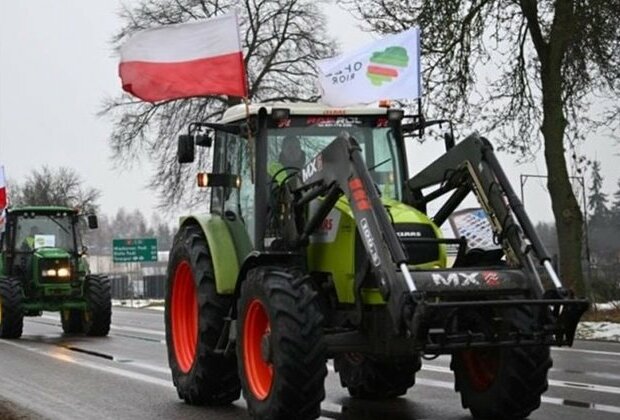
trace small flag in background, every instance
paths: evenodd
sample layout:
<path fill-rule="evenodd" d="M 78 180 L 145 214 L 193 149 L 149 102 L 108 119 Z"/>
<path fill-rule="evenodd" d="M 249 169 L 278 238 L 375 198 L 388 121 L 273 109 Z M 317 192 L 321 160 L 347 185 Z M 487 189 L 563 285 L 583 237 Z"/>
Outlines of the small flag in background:
<path fill-rule="evenodd" d="M 4 166 L 0 164 L 0 213 L 3 213 L 2 212 L 7 205 L 7 201 L 6 184 L 4 172 Z"/>
<path fill-rule="evenodd" d="M 4 166 L 0 164 L 0 232 L 4 232 L 5 220 L 5 209 L 7 206 L 8 201 L 7 198 L 6 185 L 4 173 Z"/>
<path fill-rule="evenodd" d="M 322 60 L 317 63 L 320 71 L 319 78 L 319 83 L 322 94 L 321 101 L 330 106 L 345 106 L 368 103 L 386 99 L 415 99 L 421 97 L 422 91 L 420 56 L 420 33 L 419 28 L 413 28 L 406 31 L 380 39 L 355 51 L 338 56 L 330 59 Z"/>
<path fill-rule="evenodd" d="M 205 21 L 164 26 L 139 32 L 134 35 L 121 46 L 119 72 L 124 90 L 141 99 L 149 102 L 198 96 L 214 95 L 247 96 L 247 84 L 236 14 L 229 14 L 212 18 Z"/>

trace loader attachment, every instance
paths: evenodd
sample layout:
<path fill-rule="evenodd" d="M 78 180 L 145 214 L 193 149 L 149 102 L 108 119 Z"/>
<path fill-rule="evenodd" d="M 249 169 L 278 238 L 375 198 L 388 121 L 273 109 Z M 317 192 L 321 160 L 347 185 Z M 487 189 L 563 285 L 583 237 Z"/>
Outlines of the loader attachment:
<path fill-rule="evenodd" d="M 504 259 L 496 259 L 495 264 L 439 270 L 418 270 L 411 266 L 403 249 L 403 241 L 421 242 L 458 242 L 461 250 L 468 249 L 464 239 L 399 238 L 396 233 L 362 158 L 357 141 L 344 132 L 314 157 L 301 171 L 301 183 L 291 187 L 295 207 L 299 209 L 318 197 L 323 197 L 317 210 L 308 218 L 298 237 L 288 240 L 302 248 L 343 193 L 348 198 L 362 243 L 384 299 L 396 334 L 413 337 L 417 348 L 429 353 L 447 353 L 459 348 L 522 345 L 571 345 L 579 318 L 589 305 L 585 300 L 572 299 L 555 274 L 546 251 L 501 169 L 488 142 L 476 136 L 469 137 L 407 182 L 408 189 L 417 200 L 410 199 L 410 205 L 418 206 L 431 200 L 421 194 L 422 188 L 440 184 L 438 190 L 429 194 L 432 199 L 454 190 L 456 191 L 434 218 L 439 222 L 455 209 L 470 191 L 474 192 L 481 205 L 490 216 L 494 233 L 503 249 Z M 535 324 L 525 331 L 503 328 L 502 320 L 515 307 L 526 307 L 535 314 Z M 483 328 L 463 322 L 474 309 L 485 312 L 497 325 L 492 328 Z M 538 261 L 552 281 L 553 287 L 546 291 L 534 261 Z"/>

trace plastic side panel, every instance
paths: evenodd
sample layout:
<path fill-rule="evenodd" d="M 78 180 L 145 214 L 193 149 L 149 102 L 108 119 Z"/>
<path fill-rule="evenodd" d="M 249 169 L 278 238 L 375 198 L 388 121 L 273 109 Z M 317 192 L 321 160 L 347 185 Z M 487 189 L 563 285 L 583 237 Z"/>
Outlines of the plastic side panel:
<path fill-rule="evenodd" d="M 339 302 L 344 303 L 354 303 L 354 246 L 356 227 L 346 200 L 339 200 L 325 220 L 323 227 L 311 238 L 311 242 L 308 248 L 308 266 L 310 271 L 328 272 L 332 274 Z"/>
<path fill-rule="evenodd" d="M 221 294 L 233 294 L 239 270 L 239 262 L 233 238 L 225 221 L 218 215 L 211 214 L 209 215 L 196 215 L 184 219 L 183 224 L 187 223 L 191 220 L 195 220 L 202 228 L 207 240 L 212 259 L 217 292 Z"/>

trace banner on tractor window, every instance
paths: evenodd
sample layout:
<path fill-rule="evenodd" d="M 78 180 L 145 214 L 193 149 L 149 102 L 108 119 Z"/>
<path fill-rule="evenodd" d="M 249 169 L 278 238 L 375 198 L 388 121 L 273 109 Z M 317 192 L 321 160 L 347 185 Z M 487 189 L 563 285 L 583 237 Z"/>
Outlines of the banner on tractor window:
<path fill-rule="evenodd" d="M 166 26 L 140 31 L 127 40 L 120 48 L 121 61 L 119 67 L 119 73 L 124 90 L 147 102 L 211 95 L 247 96 L 247 84 L 236 14 L 227 14 L 203 21 Z"/>
<path fill-rule="evenodd" d="M 381 100 L 414 99 L 421 97 L 422 93 L 420 54 L 420 28 L 413 28 L 406 31 L 383 38 L 352 52 L 318 62 L 319 72 L 319 85 L 321 92 L 321 101 L 327 105 L 340 107 L 349 105 L 370 103 Z"/>

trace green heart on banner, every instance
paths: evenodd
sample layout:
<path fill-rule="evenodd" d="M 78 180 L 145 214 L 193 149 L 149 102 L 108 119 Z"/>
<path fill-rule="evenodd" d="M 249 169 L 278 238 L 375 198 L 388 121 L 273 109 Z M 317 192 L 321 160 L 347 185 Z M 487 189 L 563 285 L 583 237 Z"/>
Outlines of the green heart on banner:
<path fill-rule="evenodd" d="M 399 76 L 398 70 L 407 67 L 409 60 L 406 49 L 400 46 L 393 46 L 385 49 L 386 50 L 373 52 L 368 66 L 366 75 L 374 86 L 380 86 L 384 83 L 388 83 Z"/>

